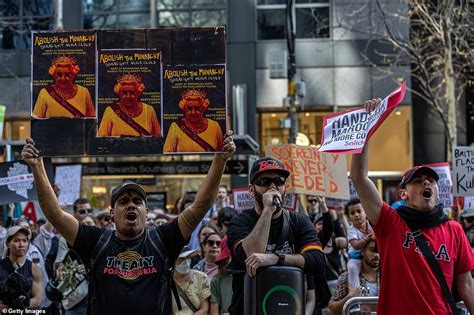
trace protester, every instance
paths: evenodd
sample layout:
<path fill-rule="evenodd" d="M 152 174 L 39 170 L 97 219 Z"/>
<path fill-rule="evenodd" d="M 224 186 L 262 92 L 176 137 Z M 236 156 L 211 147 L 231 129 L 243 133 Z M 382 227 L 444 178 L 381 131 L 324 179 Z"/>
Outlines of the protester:
<path fill-rule="evenodd" d="M 219 211 L 217 219 L 217 226 L 220 230 L 221 235 L 225 235 L 225 239 L 227 237 L 226 235 L 228 228 L 228 226 L 232 219 L 237 215 L 237 211 L 233 208 L 229 207 L 224 207 Z"/>
<path fill-rule="evenodd" d="M 127 181 L 112 190 L 110 214 L 116 226 L 116 230 L 112 231 L 80 224 L 74 217 L 62 210 L 49 182 L 42 159 L 34 145 L 34 141 L 29 138 L 22 152 L 22 157 L 32 170 L 41 207 L 52 224 L 64 237 L 91 270 L 89 279 L 91 283 L 89 293 L 89 314 L 145 314 L 149 313 L 170 314 L 172 309 L 170 290 L 171 276 L 168 269 L 176 259 L 185 242 L 209 208 L 214 200 L 227 161 L 236 150 L 232 137 L 232 131 L 228 131 L 223 144 L 223 152 L 216 154 L 206 177 L 199 189 L 195 201 L 175 220 L 152 229 L 145 229 L 146 217 L 146 194 L 143 188 L 135 183 Z"/>
<path fill-rule="evenodd" d="M 158 214 L 155 219 L 155 225 L 157 226 L 162 224 L 167 223 L 171 220 L 170 219 L 166 214 Z"/>
<path fill-rule="evenodd" d="M 99 227 L 112 230 L 115 228 L 114 225 L 114 223 L 110 214 L 110 210 L 106 209 L 100 211 L 99 212 L 96 217 L 97 221 Z"/>
<path fill-rule="evenodd" d="M 461 211 L 460 216 L 460 220 L 461 224 L 470 244 L 472 249 L 474 250 L 474 208 L 466 208 Z"/>
<path fill-rule="evenodd" d="M 337 283 L 335 291 L 329 302 L 329 309 L 332 315 L 342 314 L 342 309 L 344 305 L 350 298 L 358 296 L 378 296 L 379 286 L 379 257 L 376 246 L 376 241 L 372 239 L 366 243 L 362 249 L 363 264 L 362 265 L 361 272 L 358 274 L 360 286 L 354 289 L 350 287 L 348 276 L 348 272 L 344 272 L 340 277 Z M 361 310 L 370 311 L 363 307 L 361 307 Z"/>
<path fill-rule="evenodd" d="M 176 261 L 173 276 L 173 280 L 175 281 L 179 297 L 180 307 L 178 307 L 175 294 L 173 298 L 173 314 L 176 315 L 200 314 L 204 315 L 209 313 L 210 283 L 205 273 L 190 268 L 190 258 L 197 250 L 191 250 L 186 246 L 184 246 Z"/>
<path fill-rule="evenodd" d="M 97 226 L 97 219 L 91 215 L 88 214 L 80 220 L 80 223 L 83 224 L 91 226 Z"/>
<path fill-rule="evenodd" d="M 49 75 L 53 77 L 54 83 L 40 90 L 31 116 L 37 118 L 64 117 L 72 118 L 77 117 L 95 117 L 95 107 L 88 89 L 78 84 L 74 84 L 74 80 L 80 71 L 80 68 L 75 59 L 67 56 L 61 56 L 54 59 L 48 71 Z"/>
<path fill-rule="evenodd" d="M 396 211 L 383 201 L 373 182 L 368 178 L 368 160 L 369 144 L 365 143 L 362 153 L 352 155 L 351 177 L 366 214 L 372 224 L 379 247 L 382 278 L 377 313 L 384 314 L 451 314 L 452 311 L 429 264 L 418 248 L 412 228 L 418 229 L 423 237 L 429 241 L 429 245 L 440 267 L 450 290 L 454 279 L 459 294 L 470 313 L 474 313 L 474 289 L 470 271 L 474 264 L 471 249 L 460 224 L 447 218 L 438 202 L 439 198 L 438 175 L 433 169 L 425 166 L 417 166 L 407 171 L 402 179 L 399 192 L 401 199 L 407 201 L 408 206 L 399 206 Z M 366 111 L 370 113 L 382 102 L 379 98 L 365 102 Z"/>
<path fill-rule="evenodd" d="M 360 287 L 359 276 L 362 265 L 362 257 L 361 250 L 365 245 L 368 242 L 374 239 L 373 230 L 368 221 L 363 207 L 359 199 L 353 199 L 347 203 L 345 209 L 346 214 L 352 224 L 349 228 L 348 235 L 349 248 L 348 253 L 349 260 L 347 265 L 348 271 L 349 287 L 353 289 Z"/>
<path fill-rule="evenodd" d="M 228 310 L 230 306 L 232 298 L 232 275 L 228 272 L 228 268 L 230 261 L 230 252 L 225 243 L 221 243 L 221 251 L 219 255 L 216 259 L 215 263 L 218 267 L 218 274 L 211 279 L 210 315 L 226 314 L 229 312 Z"/>
<path fill-rule="evenodd" d="M 284 197 L 286 180 L 291 173 L 285 169 L 283 162 L 270 157 L 266 157 L 256 160 L 251 169 L 250 176 L 249 193 L 255 200 L 255 208 L 244 211 L 238 215 L 230 222 L 227 232 L 227 245 L 232 255 L 232 269 L 237 272 L 233 275 L 233 295 L 230 314 L 243 314 L 243 304 L 244 276 L 245 272 L 252 277 L 256 275 L 258 268 L 273 265 L 286 265 L 297 266 L 303 269 L 305 273 L 322 273 L 324 269 L 324 258 L 319 240 L 308 217 L 284 210 L 280 206 Z M 288 223 L 287 235 L 282 235 L 282 228 Z"/>
<path fill-rule="evenodd" d="M 218 267 L 215 263 L 216 258 L 220 255 L 220 248 L 222 240 L 220 236 L 216 233 L 211 233 L 206 236 L 203 242 L 204 258 L 195 265 L 193 269 L 203 272 L 207 275 L 210 281 L 218 272 Z"/>
<path fill-rule="evenodd" d="M 27 253 L 30 242 L 30 230 L 21 226 L 14 226 L 8 229 L 6 241 L 6 245 L 8 249 L 8 254 L 6 258 L 0 261 L 0 283 L 3 285 L 2 290 L 2 300 L 0 303 L 0 311 L 3 313 L 25 309 L 25 308 L 32 309 L 39 307 L 43 299 L 44 292 L 42 271 L 38 266 L 27 259 Z"/>
<path fill-rule="evenodd" d="M 318 205 L 318 200 L 317 196 L 315 196 L 307 195 L 307 205 L 306 210 L 309 216 L 310 215 L 314 213 L 318 213 L 319 208 Z"/>
<path fill-rule="evenodd" d="M 179 108 L 184 111 L 184 117 L 172 123 L 167 132 L 167 136 L 163 148 L 163 152 L 210 152 L 222 150 L 223 137 L 220 125 L 215 121 L 209 118 L 203 117 L 210 105 L 210 101 L 207 94 L 203 91 L 194 89 L 190 89 L 183 92 L 181 100 L 179 102 Z"/>
<path fill-rule="evenodd" d="M 146 222 L 147 228 L 151 228 L 155 227 L 155 220 L 157 216 L 156 214 L 152 212 L 148 212 L 146 218 Z"/>
<path fill-rule="evenodd" d="M 204 258 L 204 241 L 207 236 L 211 234 L 219 234 L 219 230 L 218 227 L 211 223 L 201 222 L 198 226 L 193 233 L 194 235 L 197 229 L 198 240 L 199 244 L 197 248 L 197 252 L 195 256 L 194 254 L 191 261 L 191 267 L 194 267 L 198 262 Z M 196 249 L 195 246 L 191 246 L 191 240 L 188 246 L 191 249 Z"/>

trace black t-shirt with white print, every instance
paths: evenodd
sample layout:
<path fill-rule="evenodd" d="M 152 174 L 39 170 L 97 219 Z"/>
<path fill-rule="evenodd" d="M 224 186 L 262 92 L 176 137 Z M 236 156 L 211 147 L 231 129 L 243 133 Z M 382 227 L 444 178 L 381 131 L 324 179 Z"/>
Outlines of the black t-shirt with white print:
<path fill-rule="evenodd" d="M 114 234 L 110 243 L 107 248 L 97 261 L 92 276 L 94 283 L 96 301 L 91 305 L 90 314 L 158 314 L 164 301 L 158 299 L 162 283 L 162 277 L 166 258 L 168 256 L 172 265 L 185 244 L 176 219 L 170 223 L 161 225 L 156 228 L 160 239 L 157 245 L 161 255 L 157 255 L 146 233 L 138 239 L 130 241 L 123 241 L 117 238 Z M 73 248 L 78 252 L 88 269 L 93 250 L 99 239 L 103 229 L 81 224 Z"/>
<path fill-rule="evenodd" d="M 227 245 L 232 255 L 232 260 L 229 268 L 233 275 L 233 293 L 232 302 L 229 310 L 231 314 L 243 314 L 243 298 L 246 254 L 240 242 L 252 232 L 260 217 L 254 209 L 250 209 L 244 211 L 232 219 L 227 230 Z M 280 252 L 286 254 L 293 254 L 300 253 L 306 249 L 316 247 L 320 248 L 320 242 L 309 218 L 297 213 L 288 211 L 290 228 L 288 234 L 288 239 L 283 240 L 281 236 L 283 228 L 283 214 L 276 219 L 272 219 L 268 240 L 266 248 L 266 253 Z"/>

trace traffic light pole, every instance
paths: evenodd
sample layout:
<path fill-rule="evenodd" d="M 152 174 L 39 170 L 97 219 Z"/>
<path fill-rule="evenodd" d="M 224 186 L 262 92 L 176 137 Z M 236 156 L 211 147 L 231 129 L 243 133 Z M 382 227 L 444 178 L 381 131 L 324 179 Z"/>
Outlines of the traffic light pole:
<path fill-rule="evenodd" d="M 294 0 L 287 0 L 286 13 L 286 26 L 287 30 L 286 34 L 288 54 L 288 70 L 287 74 L 288 80 L 288 97 L 289 101 L 288 118 L 290 121 L 290 127 L 289 134 L 288 143 L 296 143 L 296 139 L 298 131 L 298 122 L 296 108 L 296 86 L 295 77 L 296 73 L 295 48 L 295 26 L 294 15 L 295 11 L 294 6 Z"/>

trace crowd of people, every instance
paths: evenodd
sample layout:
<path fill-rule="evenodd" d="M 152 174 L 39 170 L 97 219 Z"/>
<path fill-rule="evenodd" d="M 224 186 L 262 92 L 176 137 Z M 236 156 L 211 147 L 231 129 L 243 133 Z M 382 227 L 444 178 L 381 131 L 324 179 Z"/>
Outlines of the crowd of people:
<path fill-rule="evenodd" d="M 0 280 L 3 286 L 1 309 L 39 309 L 52 314 L 243 314 L 247 302 L 244 282 L 247 277 L 255 277 L 262 268 L 270 266 L 295 266 L 304 271 L 306 286 L 304 311 L 306 315 L 327 313 L 340 314 L 345 303 L 352 297 L 363 296 L 379 297 L 377 308 L 361 304 L 354 306 L 354 311 L 385 314 L 450 314 L 455 312 L 449 298 L 420 245 L 420 235 L 427 239 L 435 260 L 450 291 L 454 290 L 470 312 L 474 311 L 474 290 L 472 282 L 473 258 L 474 208 L 461 211 L 460 223 L 448 218 L 438 203 L 438 175 L 430 167 L 418 166 L 406 172 L 400 183 L 400 197 L 406 204 L 395 209 L 384 202 L 368 176 L 368 143 L 362 153 L 352 156 L 351 176 L 359 197 L 330 209 L 322 196 L 307 196 L 306 202 L 300 202 L 298 211 L 289 211 L 281 207 L 290 173 L 281 161 L 271 157 L 260 158 L 253 163 L 249 176 L 249 192 L 255 203 L 254 208 L 239 212 L 233 209 L 225 187 L 220 182 L 226 163 L 236 150 L 231 130 L 224 135 L 223 153 L 216 153 L 209 171 L 196 194 L 183 196 L 169 214 L 160 209 L 148 209 L 145 189 L 134 182 L 125 181 L 111 191 L 110 210 L 94 213 L 88 200 L 81 198 L 74 203 L 72 215 L 63 210 L 58 200 L 59 189 L 49 183 L 41 157 L 32 139 L 28 139 L 21 156 L 31 168 L 36 184 L 39 201 L 47 220 L 41 224 L 33 224 L 27 219 L 14 220 L 11 212 L 3 238 L 4 258 L 0 264 Z M 380 99 L 366 102 L 367 111 L 371 111 L 379 104 Z M 7 290 L 13 286 L 16 295 Z"/>

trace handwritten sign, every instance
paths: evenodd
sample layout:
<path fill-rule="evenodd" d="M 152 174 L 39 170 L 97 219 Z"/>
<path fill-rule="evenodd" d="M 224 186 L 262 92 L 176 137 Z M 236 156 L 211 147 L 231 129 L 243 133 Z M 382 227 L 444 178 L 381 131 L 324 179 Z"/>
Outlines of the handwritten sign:
<path fill-rule="evenodd" d="M 239 188 L 237 189 L 233 189 L 232 191 L 234 207 L 237 211 L 240 211 L 249 209 L 253 208 L 255 204 L 254 199 L 250 194 L 248 188 Z"/>
<path fill-rule="evenodd" d="M 460 196 L 474 196 L 474 147 L 454 147 L 453 151 L 452 160 L 453 177 L 454 183 L 453 191 L 455 195 Z"/>
<path fill-rule="evenodd" d="M 347 177 L 347 167 L 345 155 L 335 154 L 336 153 L 327 154 L 319 152 L 315 147 L 303 146 L 299 146 L 292 144 L 287 145 L 273 146 L 266 146 L 266 155 L 274 157 L 284 162 L 286 168 L 291 174 L 288 180 L 287 192 L 292 193 L 299 193 L 309 195 L 322 195 L 329 197 L 345 199 L 349 199 L 349 187 Z"/>
<path fill-rule="evenodd" d="M 320 152 L 347 153 L 360 153 L 366 142 L 375 132 L 383 122 L 403 99 L 405 94 L 406 85 L 404 82 L 401 86 L 389 94 L 375 110 L 369 114 L 364 107 L 361 107 L 340 113 L 325 116 L 323 120 L 323 130 L 321 142 Z"/>
<path fill-rule="evenodd" d="M 68 165 L 64 166 L 57 166 L 56 169 L 55 184 L 58 185 L 61 190 L 59 197 L 60 204 L 72 205 L 76 199 L 80 197 L 80 196 L 82 165 Z"/>
<path fill-rule="evenodd" d="M 431 168 L 438 174 L 439 178 L 438 182 L 439 192 L 439 202 L 443 204 L 445 207 L 449 207 L 453 206 L 453 196 L 452 189 L 453 185 L 450 171 L 449 162 L 443 162 L 441 163 L 437 163 L 424 165 Z"/>

